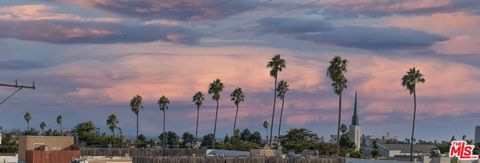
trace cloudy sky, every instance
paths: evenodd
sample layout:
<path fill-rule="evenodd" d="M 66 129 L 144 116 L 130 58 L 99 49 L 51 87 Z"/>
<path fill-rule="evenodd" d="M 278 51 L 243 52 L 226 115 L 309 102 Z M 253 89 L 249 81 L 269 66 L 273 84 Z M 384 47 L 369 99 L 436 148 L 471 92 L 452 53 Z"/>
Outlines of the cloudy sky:
<path fill-rule="evenodd" d="M 467 134 L 472 139 L 474 126 L 480 124 L 480 30 L 480 1 L 444 0 L 360 0 L 324 1 L 302 0 L 149 0 L 127 1 L 105 0 L 2 0 L 0 4 L 0 65 L 1 83 L 12 83 L 17 79 L 23 84 L 29 85 L 35 80 L 38 90 L 23 90 L 0 107 L 0 124 L 5 128 L 25 128 L 23 113 L 32 112 L 32 126 L 46 120 L 48 127 L 56 127 L 55 116 L 63 114 L 66 128 L 83 121 L 92 120 L 105 132 L 105 118 L 112 113 L 119 117 L 121 127 L 129 137 L 135 134 L 135 117 L 129 107 L 129 100 L 137 93 L 145 98 L 145 106 L 140 115 L 140 131 L 149 136 L 160 135 L 161 115 L 156 102 L 161 95 L 170 97 L 171 105 L 167 113 L 167 130 L 194 132 L 196 113 L 191 98 L 196 91 L 206 92 L 209 83 L 219 77 L 227 87 L 221 95 L 219 114 L 219 138 L 232 131 L 235 105 L 227 98 L 234 88 L 241 87 L 246 93 L 246 101 L 240 105 L 238 126 L 264 132 L 261 123 L 271 117 L 273 80 L 269 75 L 266 63 L 275 54 L 280 54 L 287 60 L 287 67 L 278 77 L 290 83 L 291 91 L 287 94 L 284 120 L 286 128 L 303 127 L 308 128 L 325 137 L 336 131 L 337 99 L 325 74 L 328 61 L 337 54 L 348 59 L 348 88 L 344 93 L 342 123 L 350 124 L 354 93 L 358 90 L 360 123 L 366 135 L 383 135 L 388 131 L 402 140 L 410 134 L 413 109 L 411 96 L 400 84 L 400 78 L 411 67 L 418 67 L 426 76 L 426 83 L 418 85 L 417 139 L 446 140 L 453 135 Z M 209 95 L 200 113 L 200 135 L 212 132 L 215 108 L 214 102 Z M 0 88 L 1 97 L 7 97 L 14 89 Z"/>

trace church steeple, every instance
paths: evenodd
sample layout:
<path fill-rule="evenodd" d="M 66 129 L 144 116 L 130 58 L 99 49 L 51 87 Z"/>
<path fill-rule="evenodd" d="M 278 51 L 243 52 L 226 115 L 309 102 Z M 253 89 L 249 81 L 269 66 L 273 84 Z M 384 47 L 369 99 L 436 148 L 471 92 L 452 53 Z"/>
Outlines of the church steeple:
<path fill-rule="evenodd" d="M 357 113 L 357 92 L 356 90 L 355 95 L 354 108 L 354 112 L 352 118 L 352 125 L 357 126 L 359 126 L 359 119 Z"/>

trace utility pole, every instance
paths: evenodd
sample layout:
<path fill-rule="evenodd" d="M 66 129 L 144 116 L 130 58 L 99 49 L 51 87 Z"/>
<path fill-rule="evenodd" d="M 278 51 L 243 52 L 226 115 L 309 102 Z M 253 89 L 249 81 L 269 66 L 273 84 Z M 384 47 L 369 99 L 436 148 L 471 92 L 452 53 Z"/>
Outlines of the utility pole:
<path fill-rule="evenodd" d="M 18 81 L 16 79 L 15 84 L 10 84 L 0 83 L 0 87 L 10 87 L 18 89 L 12 93 L 3 100 L 0 103 L 0 105 L 4 103 L 14 95 L 18 92 L 23 89 L 31 89 L 35 90 L 36 89 L 35 82 L 32 83 L 32 86 L 18 85 Z"/>

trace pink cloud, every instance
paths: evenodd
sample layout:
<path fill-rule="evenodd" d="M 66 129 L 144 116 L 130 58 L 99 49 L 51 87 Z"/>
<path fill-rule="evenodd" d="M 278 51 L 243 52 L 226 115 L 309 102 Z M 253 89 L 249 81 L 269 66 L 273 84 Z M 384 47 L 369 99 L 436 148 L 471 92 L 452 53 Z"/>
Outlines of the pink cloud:
<path fill-rule="evenodd" d="M 110 23 L 117 23 L 122 21 L 122 19 L 116 18 L 90 18 L 82 17 L 78 15 L 61 13 L 58 13 L 54 10 L 57 8 L 42 4 L 28 4 L 26 5 L 22 5 L 2 7 L 0 9 L 0 20 L 14 20 L 31 21 L 36 20 L 34 21 L 45 20 L 52 20 L 75 21 L 90 21 Z"/>
<path fill-rule="evenodd" d="M 433 49 L 444 54 L 457 55 L 463 55 L 480 54 L 480 49 L 477 47 L 480 47 L 480 40 L 469 35 L 464 35 L 460 36 L 454 37 L 449 40 L 436 43 L 433 45 Z"/>
<path fill-rule="evenodd" d="M 433 45 L 432 49 L 441 54 L 456 55 L 464 55 L 479 54 L 480 52 L 477 47 L 480 45 L 480 39 L 477 38 L 480 34 L 477 28 L 480 24 L 480 16 L 476 15 L 472 15 L 465 12 L 457 12 L 455 13 L 443 13 L 424 16 L 395 16 L 386 20 L 386 26 L 392 26 L 405 27 L 417 29 L 450 36 L 451 38 L 448 40 L 437 42 Z"/>

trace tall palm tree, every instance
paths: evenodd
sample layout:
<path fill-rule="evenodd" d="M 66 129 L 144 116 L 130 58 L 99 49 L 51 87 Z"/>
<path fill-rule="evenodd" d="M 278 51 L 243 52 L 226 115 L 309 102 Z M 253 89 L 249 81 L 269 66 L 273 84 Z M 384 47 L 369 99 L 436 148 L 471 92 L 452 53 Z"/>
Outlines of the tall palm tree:
<path fill-rule="evenodd" d="M 165 96 L 161 96 L 157 103 L 159 106 L 159 108 L 162 112 L 163 110 L 163 136 L 164 134 L 162 142 L 165 145 L 167 145 L 166 140 L 167 142 L 167 134 L 165 128 L 166 118 L 165 113 L 166 115 L 166 110 L 168 110 L 168 104 L 170 103 L 169 99 Z"/>
<path fill-rule="evenodd" d="M 275 112 L 275 107 L 277 95 L 276 89 L 277 85 L 278 73 L 282 71 L 285 67 L 286 69 L 286 63 L 284 59 L 283 60 L 279 54 L 277 54 L 267 63 L 267 67 L 270 68 L 270 77 L 271 75 L 274 79 L 274 94 L 273 103 L 272 116 L 270 126 L 270 136 L 271 134 L 269 141 L 268 141 L 271 148 L 272 143 L 272 139 L 273 127 Z"/>
<path fill-rule="evenodd" d="M 336 141 L 337 149 L 337 157 L 339 156 L 339 152 L 340 148 L 339 149 L 340 131 L 341 114 L 342 102 L 342 94 L 343 90 L 347 88 L 347 80 L 345 76 L 345 74 L 347 71 L 347 63 L 348 63 L 346 59 L 342 59 L 340 56 L 336 56 L 330 61 L 330 65 L 327 70 L 327 75 L 332 81 L 331 87 L 332 86 L 335 93 L 335 94 L 339 95 L 339 108 L 337 128 L 337 143 Z"/>
<path fill-rule="evenodd" d="M 203 102 L 205 99 L 204 94 L 200 91 L 199 91 L 192 97 L 192 101 L 194 102 L 197 107 L 197 118 L 196 125 L 195 136 L 195 140 L 198 140 L 198 131 L 199 115 L 199 111 L 200 107 L 203 103 Z"/>
<path fill-rule="evenodd" d="M 276 88 L 278 93 L 277 97 L 281 99 L 282 101 L 281 111 L 280 116 L 279 122 L 278 135 L 277 134 L 278 139 L 280 139 L 281 127 L 283 114 L 285 98 L 286 94 L 289 89 L 288 88 L 289 86 L 287 82 L 283 80 L 281 80 Z"/>
<path fill-rule="evenodd" d="M 27 131 L 31 130 L 30 129 L 30 128 L 29 125 L 30 127 L 29 123 L 32 118 L 30 113 L 28 112 L 26 112 L 24 116 L 24 118 L 27 123 Z"/>
<path fill-rule="evenodd" d="M 130 102 L 131 111 L 136 115 L 136 139 L 138 139 L 139 133 L 139 110 L 143 108 L 142 101 L 142 97 L 138 95 L 137 95 L 133 97 L 133 98 Z"/>
<path fill-rule="evenodd" d="M 412 69 L 411 67 L 402 78 L 401 81 L 401 85 L 407 89 L 410 93 L 411 96 L 413 94 L 414 103 L 413 122 L 412 127 L 412 131 L 410 145 L 411 152 L 410 155 L 410 161 L 413 161 L 413 153 L 414 133 L 415 128 L 416 110 L 416 84 L 419 83 L 424 83 L 425 81 L 425 79 L 423 75 L 419 70 L 414 67 Z"/>
<path fill-rule="evenodd" d="M 241 88 L 237 88 L 231 93 L 230 98 L 231 96 L 231 101 L 233 101 L 236 107 L 236 112 L 234 122 L 233 131 L 232 135 L 235 135 L 236 126 L 237 116 L 238 116 L 239 104 L 242 102 L 244 102 L 245 96 L 245 95 Z"/>
<path fill-rule="evenodd" d="M 267 143 L 268 145 L 269 136 L 267 135 L 269 135 L 268 131 L 268 127 L 269 125 L 267 120 L 266 119 L 263 123 L 263 126 L 266 131 L 266 135 Z"/>
<path fill-rule="evenodd" d="M 212 99 L 216 101 L 216 112 L 215 117 L 214 132 L 213 134 L 214 138 L 213 147 L 215 150 L 216 130 L 218 115 L 219 101 L 220 97 L 220 93 L 223 91 L 224 85 L 219 78 L 215 80 L 209 85 L 208 93 L 210 94 L 214 94 L 212 95 Z"/>
<path fill-rule="evenodd" d="M 62 115 L 58 115 L 56 119 L 57 125 L 58 123 L 60 133 L 63 133 L 63 124 L 62 123 L 63 119 Z"/>
<path fill-rule="evenodd" d="M 115 145 L 115 129 L 117 128 L 117 124 L 119 123 L 115 114 L 110 114 L 112 115 L 108 116 L 106 123 L 108 127 L 112 133 L 113 140 L 112 145 Z"/>
<path fill-rule="evenodd" d="M 45 121 L 42 121 L 39 126 L 42 131 L 43 134 L 44 132 L 44 128 L 45 130 L 46 125 Z"/>

